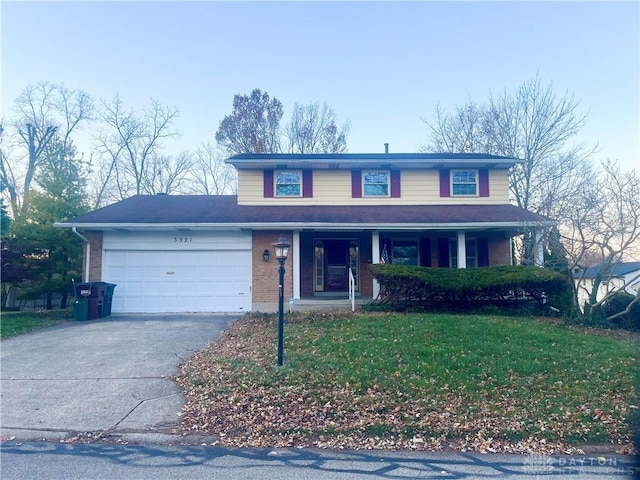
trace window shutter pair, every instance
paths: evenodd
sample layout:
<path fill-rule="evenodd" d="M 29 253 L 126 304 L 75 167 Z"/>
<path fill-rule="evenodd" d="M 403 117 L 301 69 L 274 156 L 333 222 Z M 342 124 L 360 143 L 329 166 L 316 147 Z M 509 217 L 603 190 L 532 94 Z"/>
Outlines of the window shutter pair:
<path fill-rule="evenodd" d="M 486 169 L 480 169 L 478 172 L 478 191 L 479 197 L 489 197 L 489 171 Z M 439 170 L 440 184 L 440 197 L 451 197 L 450 184 L 450 169 Z"/>
<path fill-rule="evenodd" d="M 478 176 L 478 191 L 480 197 L 489 197 L 489 173 L 487 169 L 480 169 Z M 439 170 L 440 184 L 440 197 L 451 197 L 450 184 L 450 169 Z M 352 180 L 352 198 L 362 198 L 362 170 L 354 170 L 351 172 Z M 313 191 L 312 170 L 303 170 L 302 189 L 304 198 L 309 198 L 313 197 Z M 274 197 L 274 170 L 264 170 L 264 197 L 269 198 Z M 400 170 L 391 170 L 391 184 L 390 186 L 392 198 L 399 198 L 401 194 Z"/>
<path fill-rule="evenodd" d="M 263 194 L 264 198 L 274 198 L 274 170 L 269 169 L 263 171 Z M 312 170 L 302 170 L 302 194 L 303 198 L 313 198 L 313 183 Z"/>
<path fill-rule="evenodd" d="M 400 170 L 390 170 L 390 198 L 399 198 L 401 195 L 401 191 Z M 352 180 L 352 198 L 362 198 L 362 170 L 354 170 L 351 172 Z"/>
<path fill-rule="evenodd" d="M 438 267 L 443 268 L 449 268 L 450 264 L 449 238 L 439 238 L 437 242 L 438 254 Z M 489 266 L 489 250 L 488 246 L 489 242 L 487 237 L 481 237 L 477 239 L 477 261 L 478 267 L 484 267 Z"/>

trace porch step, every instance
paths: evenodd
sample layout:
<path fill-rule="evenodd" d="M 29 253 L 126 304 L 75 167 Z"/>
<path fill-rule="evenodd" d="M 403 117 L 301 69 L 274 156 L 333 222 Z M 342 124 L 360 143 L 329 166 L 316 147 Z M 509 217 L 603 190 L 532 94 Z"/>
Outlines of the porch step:
<path fill-rule="evenodd" d="M 295 300 L 293 311 L 306 311 L 329 310 L 351 310 L 351 302 L 348 298 L 338 297 L 319 297 L 314 298 L 307 298 Z M 371 302 L 371 298 L 363 298 L 359 297 L 355 299 L 355 309 L 359 309 L 363 305 L 367 304 Z M 290 306 L 285 305 L 287 309 Z"/>

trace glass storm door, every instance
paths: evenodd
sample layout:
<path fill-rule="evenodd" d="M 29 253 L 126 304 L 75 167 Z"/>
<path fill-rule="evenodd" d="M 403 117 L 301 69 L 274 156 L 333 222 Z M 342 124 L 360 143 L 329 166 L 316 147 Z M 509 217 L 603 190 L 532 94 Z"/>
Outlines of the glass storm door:
<path fill-rule="evenodd" d="M 359 245 L 357 240 L 315 240 L 314 265 L 314 283 L 316 292 L 348 292 L 349 286 L 349 268 L 351 268 L 356 281 L 356 290 L 358 290 L 358 269 Z"/>

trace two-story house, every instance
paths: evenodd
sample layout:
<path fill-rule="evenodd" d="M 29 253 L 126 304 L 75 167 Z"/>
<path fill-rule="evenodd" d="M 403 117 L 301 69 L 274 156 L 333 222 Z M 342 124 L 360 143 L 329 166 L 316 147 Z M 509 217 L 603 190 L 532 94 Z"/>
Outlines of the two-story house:
<path fill-rule="evenodd" d="M 112 312 L 205 312 L 274 311 L 278 300 L 278 265 L 270 245 L 282 234 L 292 245 L 286 264 L 285 298 L 301 299 L 346 298 L 351 273 L 356 294 L 364 299 L 375 298 L 379 291 L 366 265 L 379 262 L 447 268 L 471 268 L 512 263 L 512 238 L 526 232 L 542 233 L 553 221 L 509 204 L 509 170 L 521 160 L 482 154 L 374 154 L 242 154 L 226 160 L 238 170 L 238 195 L 208 196 L 157 195 L 132 197 L 57 225 L 71 228 L 85 240 L 85 281 L 104 281 L 117 284 L 113 299 Z M 542 249 L 538 250 L 537 263 L 542 263 Z"/>

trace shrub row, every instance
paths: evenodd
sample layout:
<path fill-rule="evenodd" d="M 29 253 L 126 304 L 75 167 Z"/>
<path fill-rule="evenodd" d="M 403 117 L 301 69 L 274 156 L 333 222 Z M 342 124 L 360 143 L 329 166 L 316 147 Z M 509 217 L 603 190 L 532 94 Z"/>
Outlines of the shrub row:
<path fill-rule="evenodd" d="M 498 304 L 512 302 L 516 299 L 524 297 L 531 298 L 556 309 L 567 315 L 573 307 L 572 288 L 569 278 L 553 271 L 533 266 L 498 266 L 473 269 L 451 269 L 418 267 L 387 264 L 372 264 L 369 269 L 382 288 L 378 303 L 404 309 L 455 306 L 460 307 L 471 307 L 488 303 Z"/>

